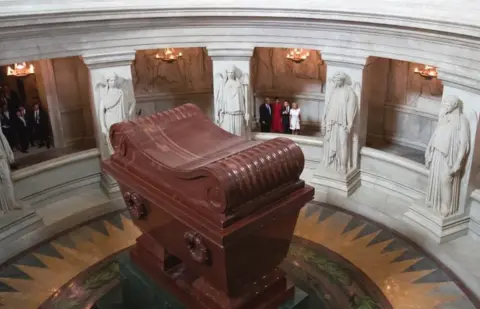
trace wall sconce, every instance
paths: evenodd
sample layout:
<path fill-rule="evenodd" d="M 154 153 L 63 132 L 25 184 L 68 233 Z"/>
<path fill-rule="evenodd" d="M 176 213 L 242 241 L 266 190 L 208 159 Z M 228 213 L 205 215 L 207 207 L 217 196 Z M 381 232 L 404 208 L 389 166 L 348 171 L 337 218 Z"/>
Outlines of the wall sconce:
<path fill-rule="evenodd" d="M 289 49 L 291 50 L 287 53 L 286 58 L 296 63 L 300 63 L 307 59 L 309 57 L 310 53 L 308 50 L 305 50 L 301 48 L 295 48 L 293 49 Z"/>
<path fill-rule="evenodd" d="M 33 64 L 27 65 L 26 61 L 21 63 L 15 63 L 13 66 L 13 70 L 11 66 L 7 67 L 7 76 L 12 76 L 23 77 L 35 73 L 35 70 Z"/>
<path fill-rule="evenodd" d="M 163 52 L 163 54 L 159 53 L 158 52 L 155 56 L 156 59 L 164 60 L 162 61 L 169 62 L 173 62 L 177 60 L 179 58 L 183 56 L 182 52 L 176 52 L 174 48 L 165 48 Z"/>
<path fill-rule="evenodd" d="M 421 69 L 417 67 L 414 68 L 414 73 L 416 73 L 429 80 L 437 77 L 438 75 L 438 73 L 435 67 L 427 65 L 423 65 L 425 66 Z"/>

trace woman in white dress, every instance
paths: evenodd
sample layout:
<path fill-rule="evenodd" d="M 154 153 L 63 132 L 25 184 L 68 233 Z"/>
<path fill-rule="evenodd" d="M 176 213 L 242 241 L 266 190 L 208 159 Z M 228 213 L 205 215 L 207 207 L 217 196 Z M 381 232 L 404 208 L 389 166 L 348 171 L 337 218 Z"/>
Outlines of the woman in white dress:
<path fill-rule="evenodd" d="M 292 103 L 292 107 L 290 110 L 290 128 L 293 135 L 298 135 L 300 128 L 301 115 L 300 110 L 297 103 L 295 102 Z"/>

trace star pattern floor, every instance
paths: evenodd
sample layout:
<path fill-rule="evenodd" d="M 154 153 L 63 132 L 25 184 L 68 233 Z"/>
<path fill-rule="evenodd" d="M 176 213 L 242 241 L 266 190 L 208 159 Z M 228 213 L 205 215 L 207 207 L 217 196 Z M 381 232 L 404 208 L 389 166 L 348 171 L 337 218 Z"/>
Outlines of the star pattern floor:
<path fill-rule="evenodd" d="M 480 308 L 477 300 L 466 295 L 461 286 L 446 269 L 430 258 L 426 254 L 385 227 L 327 205 L 311 203 L 302 210 L 296 229 L 294 240 L 288 257 L 282 266 L 296 283 L 310 294 L 310 308 L 401 309 L 469 309 Z M 66 309 L 81 308 L 91 308 L 100 297 L 120 282 L 115 259 L 131 246 L 140 233 L 125 213 L 115 213 L 77 228 L 19 256 L 0 268 L 0 309 L 59 308 Z"/>

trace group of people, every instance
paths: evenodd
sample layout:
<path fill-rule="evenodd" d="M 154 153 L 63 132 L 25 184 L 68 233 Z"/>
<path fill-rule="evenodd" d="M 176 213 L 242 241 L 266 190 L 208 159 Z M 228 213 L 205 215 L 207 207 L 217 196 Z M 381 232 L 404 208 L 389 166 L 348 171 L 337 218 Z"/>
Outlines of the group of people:
<path fill-rule="evenodd" d="M 17 93 L 9 89 L 8 86 L 0 86 L 0 122 L 3 133 L 12 149 L 16 149 L 26 154 L 31 146 L 45 147 L 50 148 L 50 133 L 48 115 L 42 109 L 39 103 L 34 103 L 31 109 L 27 108 L 20 99 Z"/>
<path fill-rule="evenodd" d="M 269 98 L 266 98 L 264 102 L 260 107 L 260 123 L 261 131 L 263 132 L 284 133 L 297 135 L 300 130 L 301 115 L 299 105 L 295 102 L 291 103 L 287 100 L 284 100 L 282 104 L 279 98 L 275 98 L 273 104 Z"/>

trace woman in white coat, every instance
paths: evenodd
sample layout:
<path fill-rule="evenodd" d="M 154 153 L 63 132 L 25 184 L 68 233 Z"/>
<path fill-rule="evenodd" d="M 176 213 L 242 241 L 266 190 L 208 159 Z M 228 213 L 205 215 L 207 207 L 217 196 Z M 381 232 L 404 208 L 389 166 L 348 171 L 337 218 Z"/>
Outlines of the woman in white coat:
<path fill-rule="evenodd" d="M 290 129 L 293 135 L 298 135 L 300 129 L 301 113 L 297 103 L 295 102 L 292 103 L 292 107 L 290 110 Z"/>

